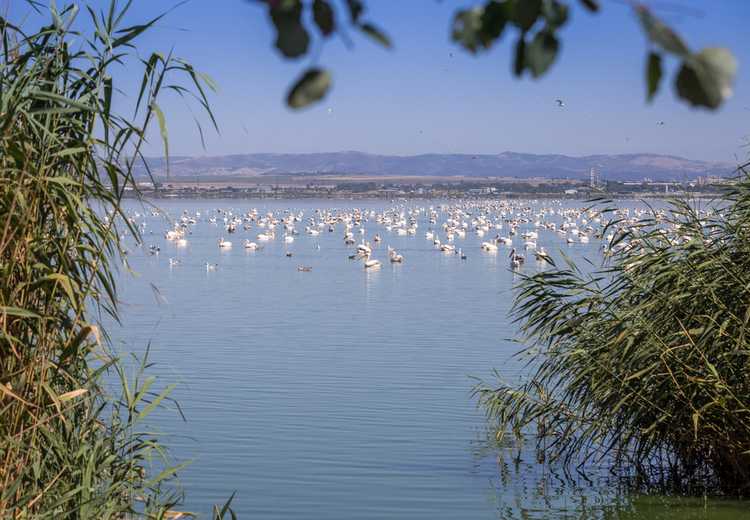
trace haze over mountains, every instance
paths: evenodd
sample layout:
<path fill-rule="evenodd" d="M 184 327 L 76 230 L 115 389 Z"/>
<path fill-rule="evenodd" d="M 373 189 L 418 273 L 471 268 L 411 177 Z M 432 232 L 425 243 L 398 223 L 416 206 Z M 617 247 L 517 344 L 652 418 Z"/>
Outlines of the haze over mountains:
<path fill-rule="evenodd" d="M 590 169 L 596 168 L 603 179 L 620 181 L 650 179 L 656 181 L 691 180 L 701 176 L 725 176 L 731 174 L 734 168 L 733 164 L 706 162 L 667 155 L 651 154 L 594 155 L 578 157 L 553 154 L 546 155 L 508 152 L 497 154 L 426 154 L 410 156 L 381 155 L 349 151 L 345 152 L 292 154 L 262 153 L 201 157 L 174 156 L 170 158 L 170 175 L 176 177 L 239 176 L 243 177 L 273 175 L 421 176 L 440 177 L 444 176 L 526 178 L 535 177 L 581 179 L 588 178 Z M 156 176 L 163 176 L 167 173 L 165 160 L 149 159 L 149 167 Z M 145 175 L 145 170 L 142 166 L 136 174 Z"/>

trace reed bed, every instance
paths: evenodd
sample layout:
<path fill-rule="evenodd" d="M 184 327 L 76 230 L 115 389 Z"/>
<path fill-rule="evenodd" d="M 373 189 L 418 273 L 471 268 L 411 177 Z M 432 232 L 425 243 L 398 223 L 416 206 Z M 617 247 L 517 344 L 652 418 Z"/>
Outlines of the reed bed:
<path fill-rule="evenodd" d="M 566 264 L 522 279 L 512 315 L 519 324 L 532 375 L 520 385 L 482 384 L 475 389 L 480 402 L 498 427 L 499 434 L 533 439 L 545 458 L 571 466 L 604 461 L 635 472 L 642 484 L 656 484 L 685 493 L 716 493 L 747 496 L 750 491 L 750 178 L 743 167 L 738 182 L 722 199 L 706 206 L 716 210 L 700 214 L 695 201 L 672 200 L 666 212 L 654 211 L 637 225 L 625 225 L 614 235 L 612 253 L 601 267 L 588 265 L 583 268 L 566 259 Z M 608 229 L 616 229 L 623 223 L 613 216 Z"/>
<path fill-rule="evenodd" d="M 37 2 L 28 3 L 50 22 L 32 31 L 0 18 L 0 336 L 0 518 L 177 518 L 171 509 L 180 499 L 172 480 L 182 466 L 171 465 L 160 439 L 143 423 L 151 412 L 169 398 L 170 387 L 157 392 L 154 378 L 146 375 L 149 363 L 146 355 L 129 374 L 109 349 L 107 333 L 98 325 L 103 314 L 118 319 L 115 272 L 122 262 L 123 235 L 139 236 L 122 211 L 121 201 L 127 187 L 134 187 L 132 172 L 152 125 L 167 145 L 166 122 L 157 100 L 167 91 L 195 98 L 209 112 L 204 79 L 186 62 L 165 54 L 136 52 L 136 40 L 159 20 L 126 26 L 130 4 L 113 1 L 102 10 L 74 4 L 42 11 Z M 126 102 L 110 69 L 126 65 L 130 74 L 140 74 L 140 89 Z M 119 392 L 111 392 L 104 378 L 119 380 Z M 127 112 L 115 110 L 114 106 L 128 106 Z"/>

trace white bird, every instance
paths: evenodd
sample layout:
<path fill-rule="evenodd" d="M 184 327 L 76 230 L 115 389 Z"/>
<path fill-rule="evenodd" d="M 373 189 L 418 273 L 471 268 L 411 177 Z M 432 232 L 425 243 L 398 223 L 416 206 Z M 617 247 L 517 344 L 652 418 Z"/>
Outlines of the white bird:
<path fill-rule="evenodd" d="M 359 253 L 364 255 L 368 257 L 371 253 L 371 248 L 368 243 L 363 242 L 357 246 L 357 249 Z"/>
<path fill-rule="evenodd" d="M 395 249 L 388 247 L 388 251 L 390 260 L 393 263 L 402 263 L 403 261 L 403 256 L 397 253 Z"/>
<path fill-rule="evenodd" d="M 517 254 L 515 248 L 513 248 L 510 253 L 511 265 L 512 268 L 517 268 L 521 266 L 524 262 L 524 260 L 525 260 L 523 256 Z"/>
<path fill-rule="evenodd" d="M 365 269 L 378 268 L 381 266 L 381 262 L 378 260 L 369 258 L 368 254 L 366 257 L 365 255 L 364 267 Z"/>

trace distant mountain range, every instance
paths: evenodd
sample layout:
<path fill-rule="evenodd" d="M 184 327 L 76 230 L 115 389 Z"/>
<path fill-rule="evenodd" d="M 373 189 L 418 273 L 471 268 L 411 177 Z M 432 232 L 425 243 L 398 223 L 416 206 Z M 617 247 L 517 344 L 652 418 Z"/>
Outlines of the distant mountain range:
<path fill-rule="evenodd" d="M 294 154 L 261 153 L 204 157 L 174 156 L 170 158 L 170 175 L 177 177 L 206 176 L 323 175 L 415 176 L 443 176 L 529 178 L 533 177 L 582 179 L 587 178 L 592 167 L 597 169 L 602 179 L 623 181 L 649 178 L 655 181 L 690 180 L 700 176 L 727 176 L 735 168 L 731 164 L 692 160 L 669 155 L 649 154 L 594 155 L 579 157 L 550 154 L 544 155 L 508 152 L 497 154 L 427 154 L 408 156 L 382 155 L 357 152 Z M 154 174 L 160 177 L 166 175 L 166 165 L 164 159 L 149 159 L 149 166 Z M 145 175 L 143 167 L 136 174 Z"/>

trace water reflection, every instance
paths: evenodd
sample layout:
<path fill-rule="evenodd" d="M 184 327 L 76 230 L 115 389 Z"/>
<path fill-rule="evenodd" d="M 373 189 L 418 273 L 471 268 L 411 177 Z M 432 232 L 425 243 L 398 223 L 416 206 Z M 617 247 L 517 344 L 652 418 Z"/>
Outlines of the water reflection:
<path fill-rule="evenodd" d="M 573 469 L 541 463 L 530 447 L 520 447 L 508 441 L 499 444 L 489 432 L 486 437 L 472 442 L 471 451 L 477 468 L 492 466 L 494 475 L 488 482 L 488 496 L 498 519 L 544 520 L 548 519 L 617 520 L 738 520 L 750 517 L 750 505 L 746 501 L 701 497 L 679 497 L 656 493 L 648 494 L 634 492 L 627 477 L 619 476 L 608 466 L 587 465 Z"/>

